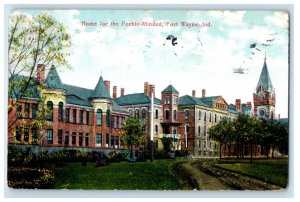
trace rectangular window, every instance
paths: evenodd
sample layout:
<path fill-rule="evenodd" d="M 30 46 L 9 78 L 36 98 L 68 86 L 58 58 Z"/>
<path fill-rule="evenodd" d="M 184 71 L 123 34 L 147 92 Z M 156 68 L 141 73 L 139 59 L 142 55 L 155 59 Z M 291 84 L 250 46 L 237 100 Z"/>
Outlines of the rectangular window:
<path fill-rule="evenodd" d="M 25 112 L 24 116 L 25 118 L 29 118 L 30 110 L 30 104 L 29 103 L 25 103 L 25 109 L 24 114 Z"/>
<path fill-rule="evenodd" d="M 26 144 L 29 140 L 29 130 L 30 129 L 26 128 L 24 130 L 24 142 L 26 142 Z"/>
<path fill-rule="evenodd" d="M 125 121 L 125 117 L 122 117 L 121 120 L 121 125 L 123 125 Z"/>
<path fill-rule="evenodd" d="M 47 143 L 49 144 L 53 144 L 53 130 L 51 129 L 47 129 Z"/>
<path fill-rule="evenodd" d="M 82 146 L 83 144 L 83 133 L 79 133 L 79 146 Z"/>
<path fill-rule="evenodd" d="M 65 138 L 64 143 L 65 145 L 69 145 L 69 132 L 65 132 Z"/>
<path fill-rule="evenodd" d="M 82 123 L 83 125 L 83 110 L 80 110 L 80 118 L 79 116 L 80 120 L 79 119 L 81 125 Z"/>
<path fill-rule="evenodd" d="M 89 113 L 90 112 L 86 111 L 86 124 L 89 125 Z"/>
<path fill-rule="evenodd" d="M 96 137 L 96 145 L 97 147 L 101 147 L 102 145 L 102 135 L 101 134 L 97 134 Z"/>
<path fill-rule="evenodd" d="M 212 113 L 209 113 L 209 122 L 213 121 L 212 120 Z"/>
<path fill-rule="evenodd" d="M 35 128 L 31 128 L 32 139 L 33 143 L 36 143 L 37 139 L 38 139 L 37 134 L 37 129 Z"/>
<path fill-rule="evenodd" d="M 170 104 L 170 98 L 171 97 L 167 96 L 165 98 L 165 104 Z"/>
<path fill-rule="evenodd" d="M 121 117 L 117 116 L 116 119 L 116 128 L 119 128 L 119 118 Z"/>
<path fill-rule="evenodd" d="M 203 148 L 206 148 L 206 141 L 204 141 L 203 146 Z"/>
<path fill-rule="evenodd" d="M 17 107 L 16 117 L 18 118 L 22 118 L 22 104 L 19 104 Z"/>
<path fill-rule="evenodd" d="M 73 108 L 73 123 L 77 123 L 76 116 L 77 118 L 77 114 L 75 113 L 77 113 L 75 108 L 74 110 Z"/>
<path fill-rule="evenodd" d="M 201 120 L 201 111 L 199 109 L 198 116 L 198 120 Z"/>
<path fill-rule="evenodd" d="M 155 135 L 159 134 L 158 133 L 158 125 L 155 125 Z"/>
<path fill-rule="evenodd" d="M 112 124 L 112 128 L 115 128 L 115 116 L 112 116 L 112 121 L 111 119 Z"/>
<path fill-rule="evenodd" d="M 217 121 L 217 115 L 215 113 L 215 124 Z"/>
<path fill-rule="evenodd" d="M 119 137 L 117 136 L 115 136 L 115 147 L 118 148 L 119 148 Z"/>
<path fill-rule="evenodd" d="M 70 122 L 70 110 L 68 107 L 65 111 L 65 113 L 66 119 L 65 117 L 66 123 L 68 123 Z"/>
<path fill-rule="evenodd" d="M 159 117 L 158 113 L 158 109 L 155 109 L 155 119 L 158 119 L 158 115 Z"/>
<path fill-rule="evenodd" d="M 110 134 L 109 136 L 109 134 L 106 134 L 106 147 L 110 146 L 109 145 Z"/>
<path fill-rule="evenodd" d="M 62 137 L 63 131 L 62 130 L 58 130 L 58 144 L 62 144 Z"/>
<path fill-rule="evenodd" d="M 22 129 L 19 127 L 17 127 L 16 130 L 16 141 L 21 141 L 21 139 Z"/>
<path fill-rule="evenodd" d="M 115 148 L 114 147 L 114 136 L 111 136 L 111 147 Z"/>
<path fill-rule="evenodd" d="M 76 145 L 76 132 L 72 132 L 72 145 Z"/>
<path fill-rule="evenodd" d="M 38 106 L 37 104 L 32 104 L 32 119 L 36 119 L 37 118 L 37 114 Z"/>
<path fill-rule="evenodd" d="M 189 110 L 185 110 L 185 119 L 188 120 L 189 118 Z"/>
<path fill-rule="evenodd" d="M 89 135 L 90 134 L 86 133 L 85 140 L 85 146 L 88 147 L 89 145 Z"/>
<path fill-rule="evenodd" d="M 204 112 L 204 120 L 206 123 L 206 112 Z"/>

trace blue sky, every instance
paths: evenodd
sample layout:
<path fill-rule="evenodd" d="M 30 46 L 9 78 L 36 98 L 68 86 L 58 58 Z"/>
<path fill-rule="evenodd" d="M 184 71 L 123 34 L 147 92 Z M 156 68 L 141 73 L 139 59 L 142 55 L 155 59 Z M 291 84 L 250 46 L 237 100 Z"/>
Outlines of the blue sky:
<path fill-rule="evenodd" d="M 230 11 L 226 10 L 196 11 L 170 11 L 143 11 L 125 10 L 121 11 L 99 10 L 18 10 L 14 12 L 20 12 L 32 15 L 42 12 L 51 15 L 58 21 L 66 25 L 72 37 L 73 46 L 70 50 L 72 54 L 69 59 L 72 70 L 58 69 L 62 82 L 93 89 L 102 73 L 105 80 L 111 80 L 111 86 L 118 85 L 118 96 L 121 87 L 125 87 L 125 94 L 143 92 L 143 83 L 147 81 L 156 86 L 156 97 L 160 97 L 160 92 L 171 83 L 179 91 L 181 96 L 187 94 L 191 95 L 192 90 L 196 90 L 197 96 L 201 96 L 201 90 L 206 89 L 206 96 L 222 95 L 228 103 L 234 103 L 235 99 L 239 98 L 244 102 L 253 101 L 253 93 L 258 81 L 263 64 L 265 52 L 267 56 L 267 63 L 272 82 L 277 96 L 276 113 L 284 117 L 288 117 L 288 36 L 289 32 L 288 13 L 280 11 Z M 91 27 L 82 26 L 81 21 L 90 22 L 136 22 L 146 21 L 151 22 L 162 22 L 164 27 L 127 27 L 123 26 Z M 198 27 L 186 28 L 179 25 L 183 22 L 211 23 L 209 27 Z M 166 37 L 170 34 L 176 36 L 178 44 L 174 47 Z M 233 74 L 233 68 L 244 67 L 247 74 Z M 166 22 L 180 23 L 177 27 L 166 26 Z M 250 49 L 250 44 L 257 43 L 257 49 Z"/>

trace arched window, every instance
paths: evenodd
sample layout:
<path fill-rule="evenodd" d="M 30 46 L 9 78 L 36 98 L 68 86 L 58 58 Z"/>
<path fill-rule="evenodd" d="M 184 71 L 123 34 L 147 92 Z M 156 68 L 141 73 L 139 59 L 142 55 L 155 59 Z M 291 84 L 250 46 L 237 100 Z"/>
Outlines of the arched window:
<path fill-rule="evenodd" d="M 166 120 L 170 119 L 169 118 L 169 110 L 166 110 L 165 113 Z"/>
<path fill-rule="evenodd" d="M 201 111 L 199 109 L 198 114 L 198 120 L 201 120 Z"/>
<path fill-rule="evenodd" d="M 58 121 L 63 121 L 63 102 L 59 102 L 58 113 Z"/>
<path fill-rule="evenodd" d="M 135 112 L 135 116 L 138 120 L 140 116 L 139 113 L 139 109 L 136 109 Z"/>
<path fill-rule="evenodd" d="M 173 110 L 173 119 L 176 120 L 177 120 L 177 110 Z"/>
<path fill-rule="evenodd" d="M 110 110 L 107 110 L 106 121 L 107 128 L 108 127 L 110 127 Z"/>
<path fill-rule="evenodd" d="M 158 109 L 156 109 L 155 112 L 155 119 L 158 119 Z"/>
<path fill-rule="evenodd" d="M 100 126 L 102 125 L 102 110 L 101 109 L 97 109 L 97 125 Z"/>
<path fill-rule="evenodd" d="M 146 116 L 146 109 L 144 107 L 142 110 L 142 118 L 144 118 L 145 120 Z"/>
<path fill-rule="evenodd" d="M 204 112 L 204 121 L 206 121 L 206 112 Z"/>
<path fill-rule="evenodd" d="M 47 120 L 49 121 L 53 121 L 53 103 L 50 101 L 48 101 L 47 104 L 48 113 L 47 114 Z"/>
<path fill-rule="evenodd" d="M 133 111 L 134 110 L 130 109 L 129 110 L 130 117 L 133 117 Z"/>

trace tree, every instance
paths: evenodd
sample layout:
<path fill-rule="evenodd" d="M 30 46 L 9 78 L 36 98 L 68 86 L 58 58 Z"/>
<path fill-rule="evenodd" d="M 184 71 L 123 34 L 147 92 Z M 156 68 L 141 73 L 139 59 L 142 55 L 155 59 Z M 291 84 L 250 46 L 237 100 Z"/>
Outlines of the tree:
<path fill-rule="evenodd" d="M 130 158 L 133 159 L 133 146 L 137 146 L 140 144 L 144 141 L 143 133 L 143 129 L 142 124 L 140 120 L 135 118 L 127 118 L 125 122 L 122 129 L 121 130 L 122 140 L 126 146 L 127 145 L 130 149 Z"/>
<path fill-rule="evenodd" d="M 44 64 L 46 69 L 52 62 L 59 66 L 69 68 L 70 66 L 67 59 L 68 53 L 68 49 L 71 45 L 71 36 L 68 34 L 64 25 L 55 21 L 54 19 L 46 14 L 40 14 L 31 18 L 26 15 L 20 14 L 14 14 L 9 17 L 8 46 L 8 65 L 9 79 L 8 90 L 10 101 L 9 99 L 8 113 L 9 117 L 8 130 L 11 131 L 14 127 L 17 120 L 17 108 L 21 105 L 20 100 L 30 97 L 34 94 L 38 94 L 44 87 L 42 83 L 37 82 L 36 78 L 37 74 L 37 64 Z M 41 115 L 40 117 L 37 117 L 34 124 L 40 128 L 43 126 L 43 123 L 37 121 L 42 121 L 45 115 Z M 45 112 L 44 105 L 38 103 L 40 112 Z M 41 103 L 43 102 L 42 98 L 36 102 Z"/>
<path fill-rule="evenodd" d="M 219 142 L 220 145 L 219 150 L 219 155 L 221 159 L 222 157 L 222 146 L 232 142 L 232 134 L 234 134 L 234 129 L 233 124 L 229 123 L 228 120 L 224 119 L 218 123 L 218 124 L 211 127 L 208 132 L 209 136 L 210 139 L 215 141 Z"/>

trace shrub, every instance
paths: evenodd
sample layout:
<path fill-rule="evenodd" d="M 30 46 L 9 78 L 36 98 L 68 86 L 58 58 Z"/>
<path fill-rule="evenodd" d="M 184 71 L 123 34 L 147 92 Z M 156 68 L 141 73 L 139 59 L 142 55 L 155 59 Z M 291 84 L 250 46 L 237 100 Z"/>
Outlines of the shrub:
<path fill-rule="evenodd" d="M 52 171 L 45 169 L 32 168 L 22 167 L 9 167 L 8 170 L 8 186 L 11 188 L 19 188 L 34 189 L 34 188 L 38 189 L 49 188 L 53 185 L 54 181 L 54 174 Z"/>

